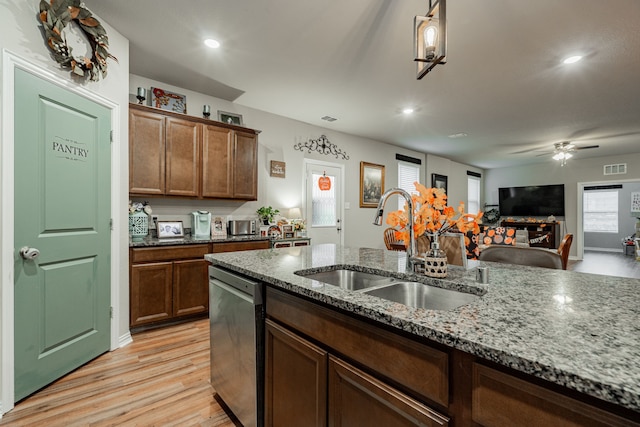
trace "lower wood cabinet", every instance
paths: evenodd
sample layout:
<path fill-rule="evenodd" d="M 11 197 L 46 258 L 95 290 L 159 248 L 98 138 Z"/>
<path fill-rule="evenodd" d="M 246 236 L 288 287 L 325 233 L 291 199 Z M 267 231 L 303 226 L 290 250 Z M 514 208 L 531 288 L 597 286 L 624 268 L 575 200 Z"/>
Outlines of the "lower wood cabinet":
<path fill-rule="evenodd" d="M 326 426 L 327 414 L 327 352 L 284 328 L 266 319 L 265 344 L 266 349 L 265 356 L 265 426 Z"/>
<path fill-rule="evenodd" d="M 640 425 L 626 418 L 622 418 L 610 412 L 600 409 L 559 392 L 553 391 L 478 363 L 473 363 L 473 391 L 472 412 L 473 421 L 487 427 L 498 427 L 511 425 L 526 426 L 581 426 L 602 427 L 609 426 L 628 427 Z"/>
<path fill-rule="evenodd" d="M 138 326 L 192 315 L 208 313 L 208 283 L 207 272 L 208 262 L 204 260 L 204 255 L 211 252 L 209 244 L 201 245 L 173 246 L 158 248 L 137 248 L 131 249 L 130 256 L 131 260 L 130 275 L 130 327 Z"/>
<path fill-rule="evenodd" d="M 418 337 L 417 341 L 349 314 L 268 286 L 266 295 L 265 426 L 448 426 L 520 427 L 639 426 L 638 413 L 561 386 L 485 360 L 465 352 L 441 346 Z"/>
<path fill-rule="evenodd" d="M 270 248 L 270 240 L 222 242 L 170 246 L 130 248 L 130 328 L 177 320 L 183 318 L 207 315 L 209 306 L 208 281 L 208 263 L 203 256 L 208 253 L 238 251 Z"/>
<path fill-rule="evenodd" d="M 397 426 L 448 426 L 448 419 L 422 403 L 410 397 L 388 384 L 376 378 L 272 321 L 266 320 L 265 393 L 265 426 L 272 426 Z"/>

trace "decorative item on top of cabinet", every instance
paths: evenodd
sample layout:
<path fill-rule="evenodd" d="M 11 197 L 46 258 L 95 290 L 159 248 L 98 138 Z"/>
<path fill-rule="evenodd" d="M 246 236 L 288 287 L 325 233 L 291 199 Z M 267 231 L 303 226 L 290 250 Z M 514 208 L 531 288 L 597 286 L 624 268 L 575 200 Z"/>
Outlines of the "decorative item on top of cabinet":
<path fill-rule="evenodd" d="M 129 189 L 131 196 L 146 195 L 226 199 L 257 200 L 257 137 L 258 131 L 196 117 L 192 117 L 141 105 L 130 104 L 130 170 Z"/>

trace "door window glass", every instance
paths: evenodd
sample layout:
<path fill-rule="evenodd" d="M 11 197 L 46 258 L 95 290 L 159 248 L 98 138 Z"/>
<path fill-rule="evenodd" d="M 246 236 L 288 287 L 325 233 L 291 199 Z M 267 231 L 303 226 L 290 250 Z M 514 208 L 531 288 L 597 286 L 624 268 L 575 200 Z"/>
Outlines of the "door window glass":
<path fill-rule="evenodd" d="M 313 173 L 312 176 L 313 183 L 312 194 L 312 216 L 311 227 L 335 227 L 337 222 L 335 184 L 335 176 Z M 328 189 L 321 190 L 319 180 L 326 176 L 330 181 L 330 188 Z M 328 186 L 323 185 L 323 189 Z"/>

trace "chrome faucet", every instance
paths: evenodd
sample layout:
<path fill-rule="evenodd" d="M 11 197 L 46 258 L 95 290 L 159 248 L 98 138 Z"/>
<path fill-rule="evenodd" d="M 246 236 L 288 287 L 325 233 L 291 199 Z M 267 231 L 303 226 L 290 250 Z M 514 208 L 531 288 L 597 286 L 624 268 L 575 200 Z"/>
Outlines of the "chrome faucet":
<path fill-rule="evenodd" d="M 392 188 L 383 193 L 378 204 L 373 224 L 378 226 L 382 226 L 382 220 L 384 212 L 384 207 L 389 197 L 394 194 L 397 194 L 405 198 L 408 205 L 408 217 L 409 237 L 410 241 L 407 250 L 407 269 L 412 272 L 414 271 L 414 265 L 418 263 L 419 259 L 415 257 L 416 251 L 416 243 L 414 231 L 413 202 L 410 194 L 405 190 L 398 188 Z"/>

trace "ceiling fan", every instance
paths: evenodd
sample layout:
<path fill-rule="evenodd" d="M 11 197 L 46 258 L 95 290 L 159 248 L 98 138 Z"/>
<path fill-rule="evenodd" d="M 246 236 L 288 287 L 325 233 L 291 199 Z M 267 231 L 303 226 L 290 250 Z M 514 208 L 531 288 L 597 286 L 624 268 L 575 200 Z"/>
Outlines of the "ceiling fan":
<path fill-rule="evenodd" d="M 575 145 L 569 141 L 564 141 L 553 144 L 555 148 L 553 154 L 553 159 L 556 160 L 561 161 L 561 166 L 565 165 L 567 160 L 573 156 L 572 153 L 578 150 L 597 148 L 599 147 L 599 145 L 595 145 L 579 147 Z M 539 156 L 548 154 L 548 153 L 537 155 Z"/>

